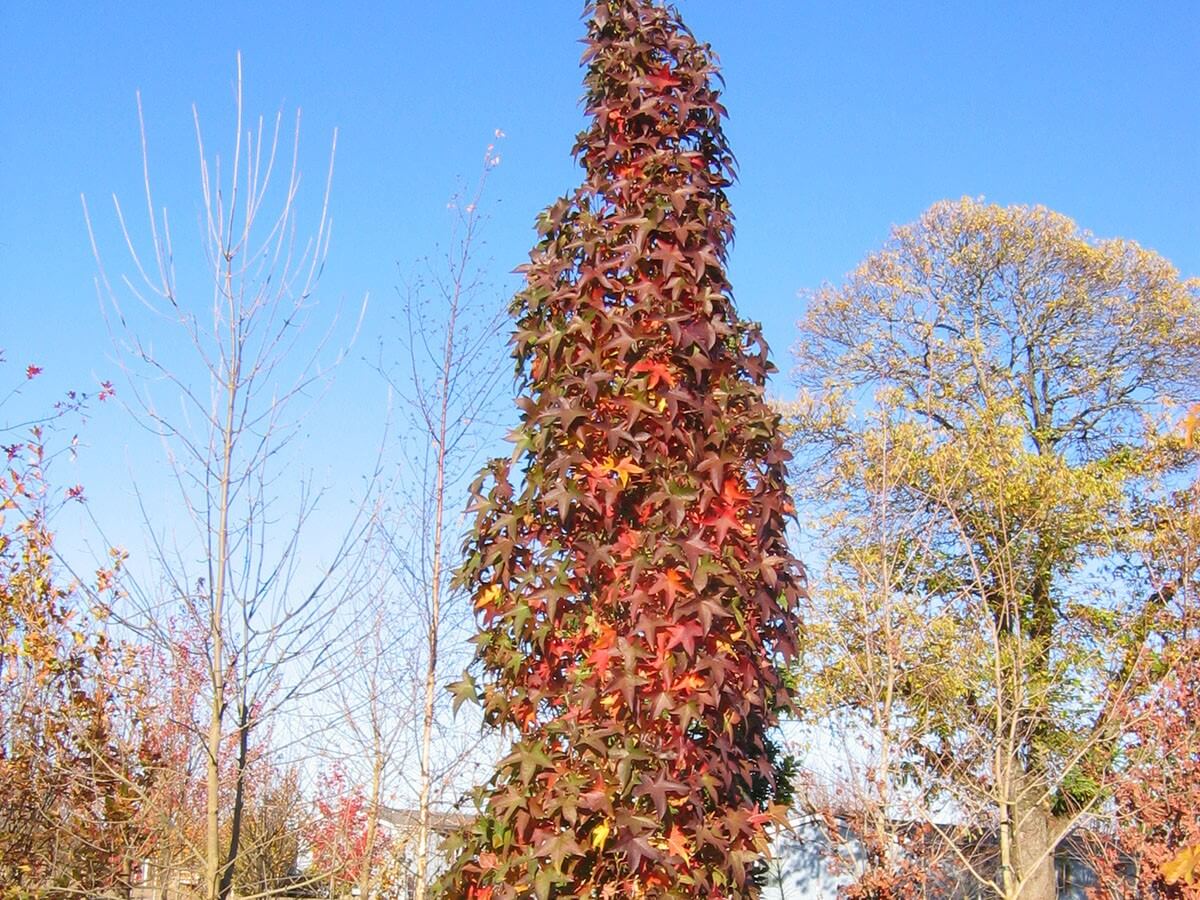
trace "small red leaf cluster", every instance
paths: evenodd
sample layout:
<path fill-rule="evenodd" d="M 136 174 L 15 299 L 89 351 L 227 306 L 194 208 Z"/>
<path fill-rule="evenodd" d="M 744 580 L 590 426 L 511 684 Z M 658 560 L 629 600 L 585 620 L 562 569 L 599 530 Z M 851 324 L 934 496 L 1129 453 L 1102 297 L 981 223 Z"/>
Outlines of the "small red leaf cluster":
<path fill-rule="evenodd" d="M 1113 841 L 1106 843 L 1094 861 L 1102 886 L 1091 893 L 1099 899 L 1157 897 L 1167 900 L 1200 900 L 1200 873 L 1188 854 L 1200 846 L 1200 639 L 1190 635 L 1177 643 L 1172 671 L 1135 707 L 1125 752 L 1130 763 L 1115 774 L 1112 785 L 1120 824 Z"/>
<path fill-rule="evenodd" d="M 336 872 L 338 881 L 347 884 L 357 883 L 364 868 L 376 866 L 391 843 L 387 833 L 376 834 L 373 847 L 369 838 L 368 819 L 370 804 L 362 786 L 351 783 L 342 764 L 336 764 L 319 774 L 316 802 L 318 815 L 304 828 L 305 842 L 312 856 L 313 867 L 318 871 Z"/>
<path fill-rule="evenodd" d="M 458 841 L 459 855 L 439 887 L 445 897 L 755 897 L 769 822 L 778 817 L 779 757 L 768 735 L 790 698 L 782 673 L 797 650 L 795 610 L 805 576 L 783 538 L 790 505 L 778 419 L 763 399 L 770 364 L 760 330 L 737 317 L 723 266 L 734 226 L 725 191 L 733 179 L 733 160 L 722 131 L 714 61 L 673 10 L 646 0 L 602 0 L 591 5 L 584 60 L 590 125 L 577 139 L 585 183 L 543 213 L 524 288 L 514 299 L 514 354 L 523 383 L 512 459 L 494 461 L 475 487 L 475 524 L 459 579 L 471 593 L 484 628 L 476 640 L 480 682 L 470 675 L 453 687 L 458 701 L 479 701 L 487 723 L 515 731 L 517 740 L 479 796 L 480 814 Z"/>

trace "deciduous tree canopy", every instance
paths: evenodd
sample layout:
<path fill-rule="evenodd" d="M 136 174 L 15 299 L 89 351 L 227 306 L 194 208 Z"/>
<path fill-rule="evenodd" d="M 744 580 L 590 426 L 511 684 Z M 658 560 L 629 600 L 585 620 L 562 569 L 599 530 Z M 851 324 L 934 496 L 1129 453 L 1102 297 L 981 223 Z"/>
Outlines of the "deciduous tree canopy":
<path fill-rule="evenodd" d="M 887 726 L 895 729 L 893 781 L 919 785 L 934 808 L 951 809 L 1000 837 L 1001 871 L 980 873 L 1004 897 L 1054 897 L 1053 849 L 1080 814 L 1094 804 L 1121 728 L 1117 700 L 1128 695 L 1136 666 L 1172 633 L 1181 611 L 1179 589 L 1195 580 L 1194 562 L 1161 551 L 1170 510 L 1188 516 L 1183 472 L 1195 455 L 1170 427 L 1180 403 L 1194 399 L 1200 367 L 1200 306 L 1195 285 L 1183 282 L 1168 261 L 1128 240 L 1096 240 L 1065 217 L 1043 208 L 1002 207 L 966 200 L 936 204 L 914 224 L 898 229 L 839 286 L 828 286 L 811 296 L 797 350 L 799 378 L 809 391 L 797 417 L 797 442 L 813 464 L 813 498 L 829 515 L 823 522 L 832 564 L 813 608 L 813 675 L 829 706 L 879 710 L 887 697 Z"/>

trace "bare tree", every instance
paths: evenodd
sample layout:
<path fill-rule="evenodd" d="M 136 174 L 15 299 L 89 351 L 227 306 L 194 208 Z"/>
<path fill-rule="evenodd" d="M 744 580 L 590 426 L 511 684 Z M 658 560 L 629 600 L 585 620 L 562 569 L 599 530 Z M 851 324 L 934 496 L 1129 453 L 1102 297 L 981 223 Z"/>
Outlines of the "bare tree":
<path fill-rule="evenodd" d="M 121 204 L 114 198 L 117 223 L 133 268 L 117 292 L 107 275 L 85 199 L 84 210 L 98 267 L 97 289 L 135 388 L 130 406 L 138 421 L 163 442 L 178 499 L 165 522 L 138 489 L 157 572 L 130 579 L 132 603 L 120 620 L 145 640 L 168 646 L 171 621 L 181 621 L 200 635 L 206 676 L 201 744 L 205 771 L 204 836 L 195 858 L 203 871 L 203 895 L 211 900 L 229 897 L 246 837 L 244 814 L 253 735 L 266 719 L 327 685 L 340 633 L 333 616 L 336 600 L 357 590 L 357 559 L 374 520 L 364 502 L 334 539 L 309 535 L 321 495 L 309 477 L 287 484 L 298 427 L 344 353 L 330 351 L 337 317 L 315 338 L 311 333 L 316 288 L 330 243 L 329 201 L 336 130 L 314 233 L 306 241 L 298 237 L 300 170 L 298 111 L 289 149 L 281 139 L 282 115 L 246 127 L 243 118 L 241 60 L 238 56 L 236 89 L 237 116 L 231 161 L 209 160 L 198 114 L 194 113 L 203 205 L 201 223 L 204 278 L 202 293 L 178 278 L 170 217 L 155 205 L 139 96 L 143 176 L 150 249 L 140 251 Z M 147 335 L 163 323 L 174 331 L 159 343 Z M 231 755 L 232 796 L 226 796 L 225 755 Z M 168 530 L 179 521 L 182 535 Z"/>
<path fill-rule="evenodd" d="M 494 144 L 487 146 L 481 175 L 472 190 L 453 200 L 454 226 L 444 259 L 426 265 L 424 276 L 402 290 L 398 322 L 402 348 L 393 358 L 382 347 L 379 368 L 406 410 L 406 472 L 390 524 L 383 532 L 390 551 L 395 584 L 406 605 L 418 614 L 420 641 L 414 655 L 420 669 L 413 675 L 419 691 L 416 797 L 415 897 L 423 900 L 429 878 L 433 805 L 439 793 L 456 788 L 454 776 L 478 744 L 479 738 L 450 727 L 448 701 L 440 684 L 450 667 L 463 664 L 471 613 L 452 581 L 454 553 L 461 538 L 467 479 L 474 474 L 482 442 L 494 436 L 494 423 L 488 420 L 497 385 L 501 343 L 496 338 L 503 324 L 503 310 L 486 284 L 476 258 L 481 246 L 481 203 L 488 174 L 500 160 Z M 449 655 L 443 642 L 449 634 L 454 642 Z"/>
<path fill-rule="evenodd" d="M 381 839 L 381 814 L 399 770 L 415 756 L 411 724 L 419 720 L 420 707 L 416 697 L 414 663 L 407 652 L 417 627 L 397 604 L 386 541 L 377 540 L 372 565 L 373 577 L 354 608 L 356 645 L 347 676 L 337 683 L 339 727 L 332 735 L 326 753 L 352 775 L 351 789 L 365 789 L 366 803 L 363 842 L 355 876 L 360 897 L 373 897 L 384 868 L 385 841 Z"/>

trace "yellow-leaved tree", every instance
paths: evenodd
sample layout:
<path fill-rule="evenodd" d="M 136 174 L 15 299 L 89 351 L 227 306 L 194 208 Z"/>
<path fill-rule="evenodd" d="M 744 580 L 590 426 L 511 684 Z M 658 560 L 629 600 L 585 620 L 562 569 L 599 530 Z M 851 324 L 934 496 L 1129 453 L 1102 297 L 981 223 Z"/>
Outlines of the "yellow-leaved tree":
<path fill-rule="evenodd" d="M 809 297 L 796 354 L 803 393 L 792 418 L 811 508 L 819 510 L 825 565 L 806 611 L 811 645 L 801 686 L 810 695 L 797 706 L 851 734 L 871 870 L 860 882 L 858 896 L 904 896 L 914 883 L 903 868 L 919 852 L 948 864 L 922 870 L 922 890 L 937 892 L 963 880 L 992 897 L 1050 900 L 1056 896 L 1055 855 L 1076 824 L 1102 804 L 1102 784 L 1118 758 L 1128 696 L 1175 629 L 1195 587 L 1196 571 L 1153 551 L 1197 453 L 1167 423 L 1197 394 L 1200 369 L 1200 309 L 1197 288 L 1157 254 L 1126 240 L 1099 240 L 1051 210 L 967 200 L 937 203 L 915 223 L 898 229 L 839 286 L 826 286 Z"/>

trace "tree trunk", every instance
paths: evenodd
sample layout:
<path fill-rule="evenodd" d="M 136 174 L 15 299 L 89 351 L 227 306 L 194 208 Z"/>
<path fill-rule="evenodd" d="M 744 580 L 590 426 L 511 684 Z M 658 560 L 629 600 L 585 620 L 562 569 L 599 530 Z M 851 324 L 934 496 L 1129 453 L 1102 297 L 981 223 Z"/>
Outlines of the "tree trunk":
<path fill-rule="evenodd" d="M 1019 887 L 1015 900 L 1057 900 L 1057 884 L 1054 860 L 1054 848 L 1057 842 L 1056 825 L 1052 814 L 1040 800 L 1041 790 L 1031 785 L 1023 784 L 1023 793 L 1027 799 L 1019 800 L 1015 805 L 1016 820 L 1014 824 L 1015 858 Z"/>
<path fill-rule="evenodd" d="M 219 797 L 220 783 L 219 761 L 223 728 L 222 718 L 223 708 L 223 670 L 218 660 L 212 666 L 213 686 L 213 695 L 206 749 L 206 835 L 204 861 L 205 865 L 206 900 L 217 900 L 219 891 L 220 869 L 220 841 L 219 837 L 220 811 Z M 221 648 L 219 631 L 214 636 L 214 643 L 219 653 Z"/>
<path fill-rule="evenodd" d="M 376 738 L 375 758 L 373 762 L 371 791 L 368 809 L 364 858 L 359 875 L 359 893 L 361 900 L 368 900 L 371 896 L 371 885 L 373 877 L 373 867 L 382 788 L 382 778 L 384 762 L 378 743 L 378 734 Z"/>
<path fill-rule="evenodd" d="M 229 557 L 231 491 L 236 425 L 236 408 L 241 369 L 240 344 L 236 330 L 236 319 L 231 319 L 231 359 L 224 377 L 225 409 L 220 434 L 222 443 L 217 506 L 217 525 L 215 533 L 210 533 L 210 585 L 209 638 L 212 642 L 209 660 L 212 691 L 209 729 L 207 738 L 205 871 L 206 875 L 206 897 L 210 900 L 218 900 L 220 892 L 221 866 L 220 841 L 220 757 L 225 707 L 225 657 L 224 604 Z M 232 267 L 227 263 L 224 274 L 226 295 L 232 299 Z"/>
<path fill-rule="evenodd" d="M 446 500 L 447 436 L 449 429 L 449 406 L 454 368 L 457 317 L 462 285 L 456 280 L 449 308 L 438 394 L 439 412 L 435 430 L 431 428 L 431 435 L 436 447 L 436 464 L 434 495 L 434 519 L 432 537 L 432 567 L 430 573 L 430 599 L 421 748 L 416 869 L 417 881 L 415 900 L 426 900 L 431 836 L 432 739 L 437 691 L 438 654 L 443 571 L 442 558 L 445 510 Z"/>
<path fill-rule="evenodd" d="M 437 650 L 440 590 L 440 543 L 435 543 L 435 559 L 432 591 L 433 597 L 428 638 L 428 657 L 423 714 L 421 751 L 419 759 L 420 767 L 416 868 L 417 878 L 415 900 L 425 900 L 427 893 L 429 851 L 430 847 L 431 813 L 430 806 L 432 782 L 431 759 L 431 744 L 435 709 Z M 440 492 L 437 509 L 438 524 L 435 541 L 440 541 L 442 501 Z"/>
<path fill-rule="evenodd" d="M 228 900 L 231 894 L 236 865 L 240 851 L 240 836 L 244 810 L 245 776 L 248 753 L 248 740 L 250 728 L 248 707 L 244 698 L 238 716 L 239 744 L 236 773 L 235 796 L 231 817 L 231 837 L 225 864 L 220 878 L 219 891 L 219 900 Z"/>
<path fill-rule="evenodd" d="M 1016 866 L 1014 862 L 1014 819 L 1013 804 L 1005 802 L 1001 804 L 998 843 L 1000 876 L 999 881 L 1002 892 L 1002 897 L 1009 900 L 1017 895 Z"/>
<path fill-rule="evenodd" d="M 1040 710 L 1046 699 L 1039 692 L 1033 696 L 1024 696 L 1022 729 L 1026 742 L 1024 763 L 1014 760 L 1016 768 L 1014 813 L 1015 860 L 1021 900 L 1056 900 L 1057 893 L 1054 850 L 1060 835 L 1049 806 L 1051 790 L 1039 774 L 1047 770 L 1042 754 L 1049 743 L 1051 728 L 1049 722 Z M 1031 611 L 1025 627 L 1028 642 L 1022 649 L 1023 685 L 1027 691 L 1033 686 L 1051 684 L 1050 651 L 1057 612 L 1052 597 L 1052 574 L 1040 536 L 1035 549 L 1036 569 L 1030 589 Z"/>

